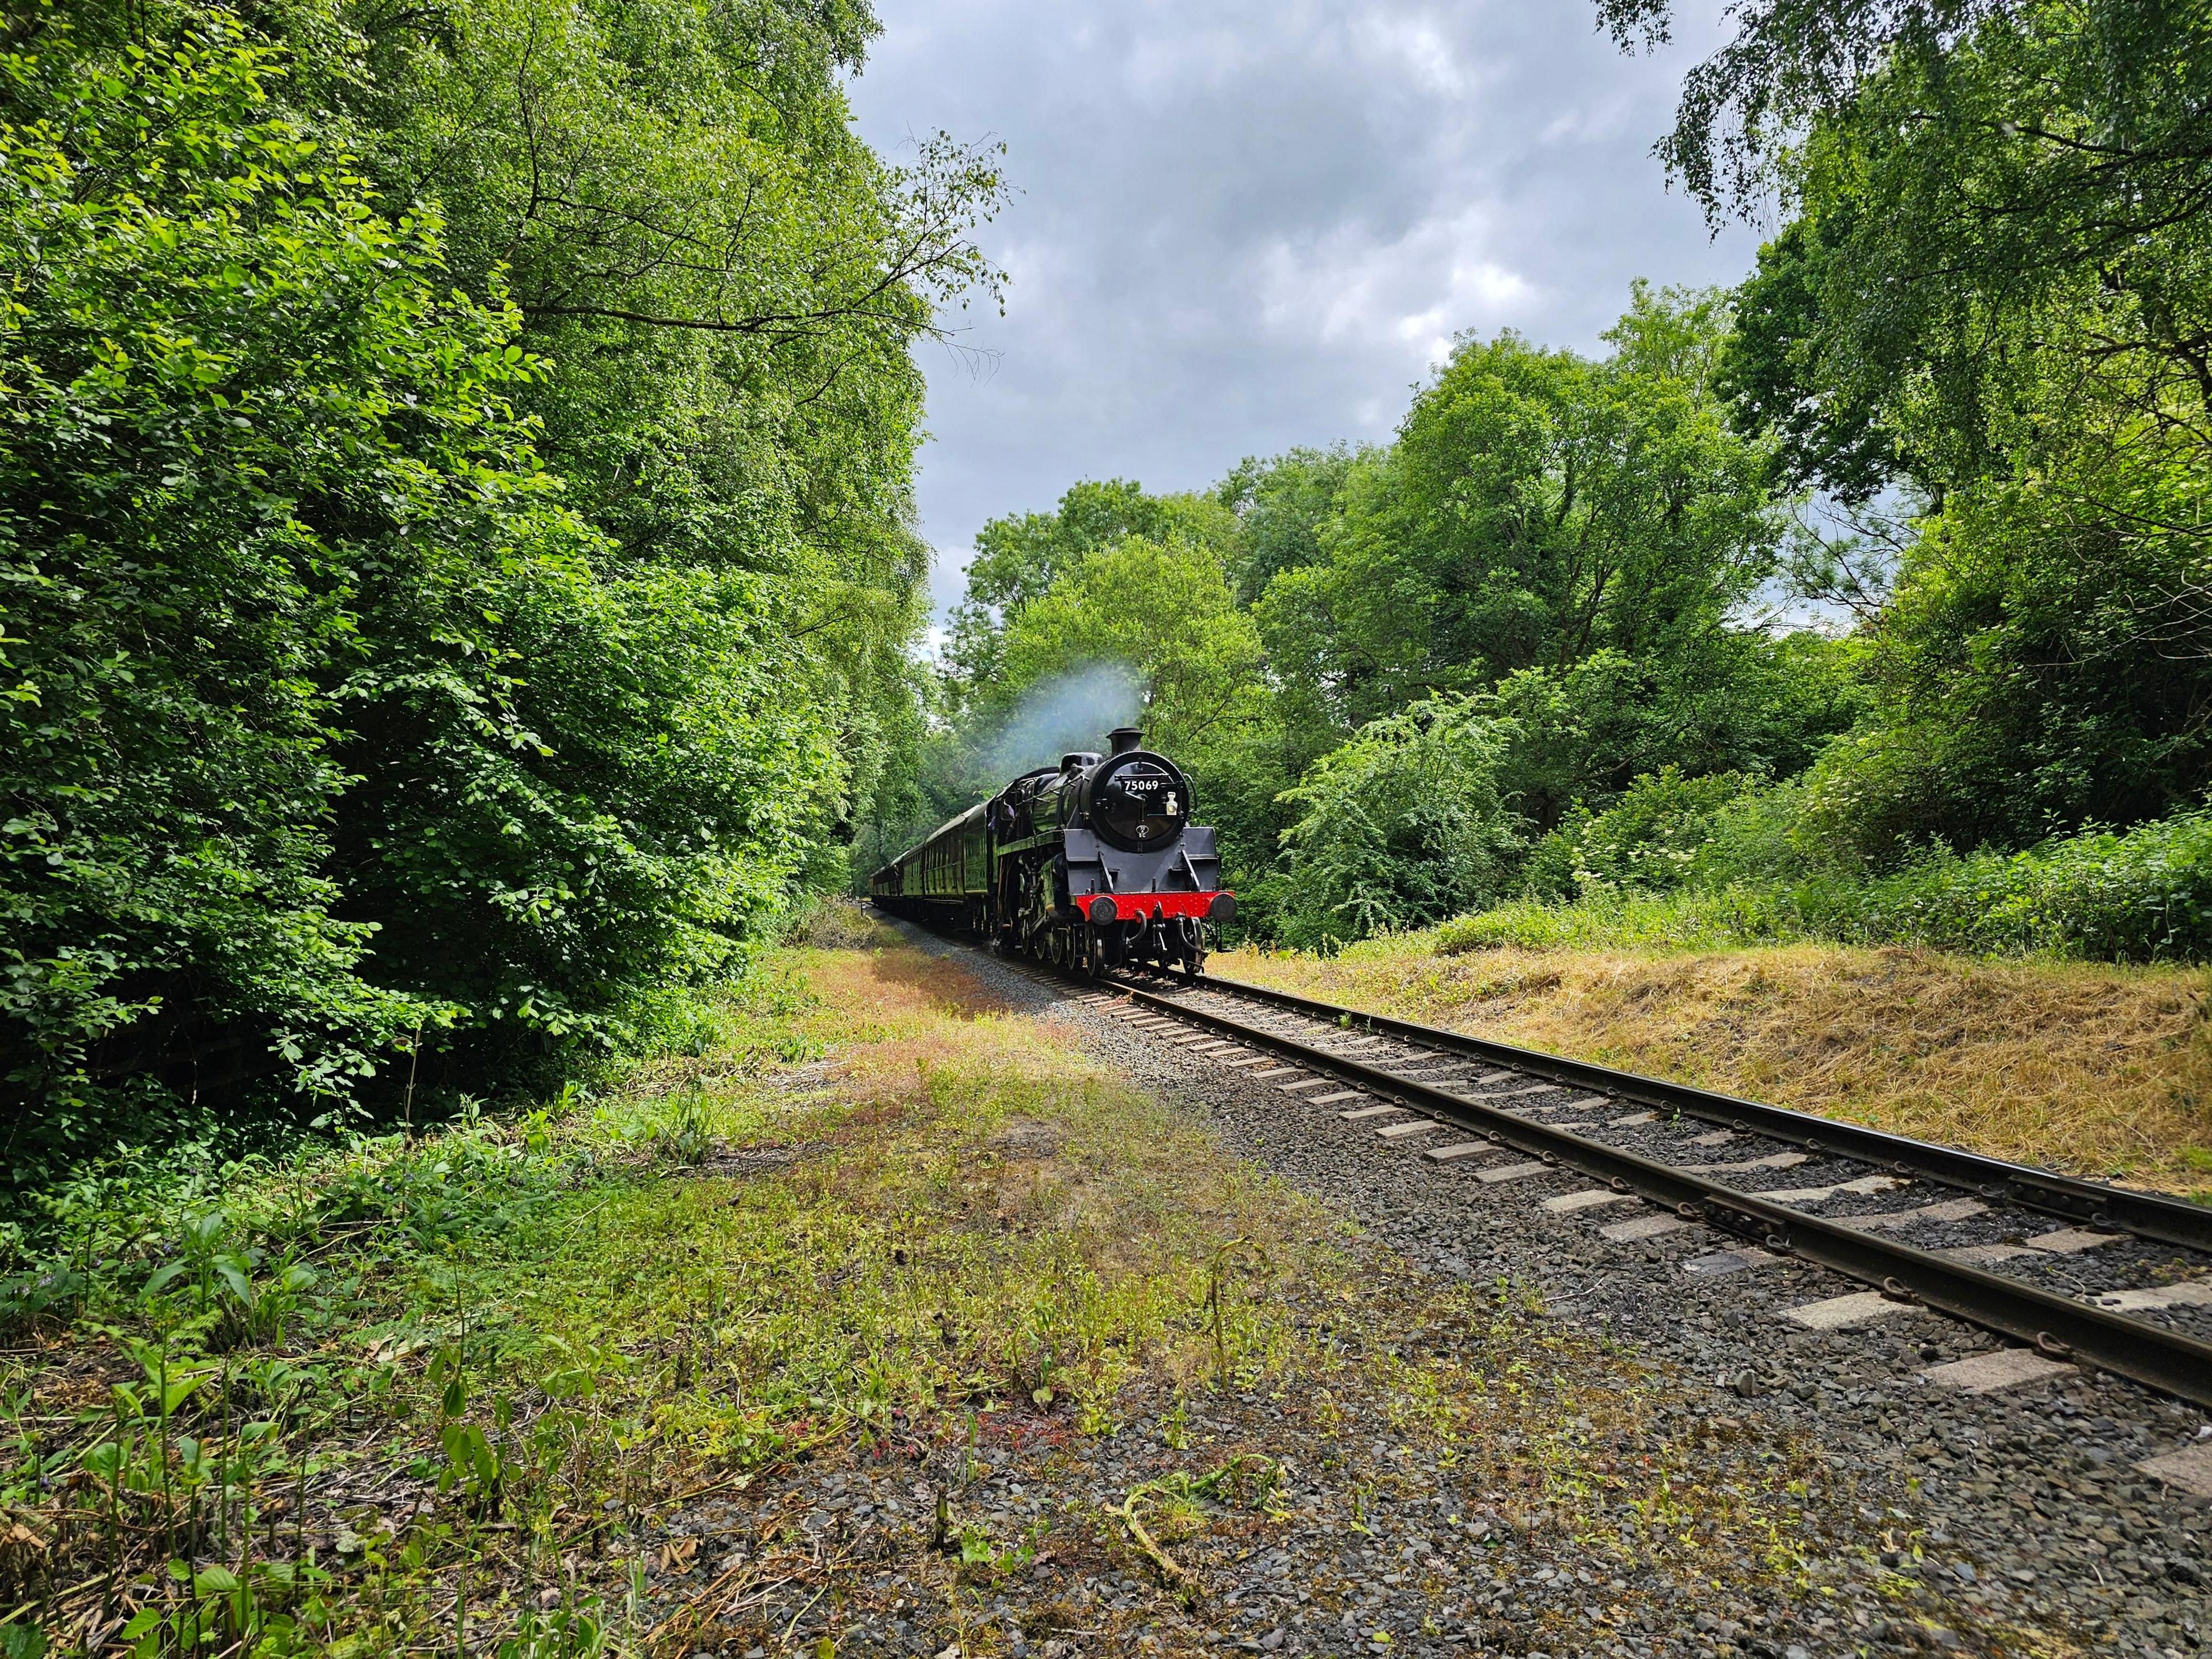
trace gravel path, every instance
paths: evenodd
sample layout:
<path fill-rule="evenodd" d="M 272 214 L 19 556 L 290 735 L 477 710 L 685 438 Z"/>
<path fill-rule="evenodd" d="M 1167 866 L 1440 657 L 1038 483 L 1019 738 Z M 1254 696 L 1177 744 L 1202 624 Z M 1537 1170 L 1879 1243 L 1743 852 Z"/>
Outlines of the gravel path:
<path fill-rule="evenodd" d="M 1917 1309 L 1854 1329 L 1817 1334 L 1783 1322 L 1780 1310 L 1861 1287 L 1789 1259 L 1748 1257 L 1701 1226 L 1617 1242 L 1600 1234 L 1619 1212 L 1547 1213 L 1540 1202 L 1589 1183 L 1553 1170 L 1487 1185 L 1245 1074 L 1174 1049 L 1007 965 L 961 949 L 961 963 L 1011 1005 L 1072 1023 L 1091 1050 L 1210 1125 L 1227 1145 L 1363 1228 L 1362 1308 L 1295 1307 L 1299 1321 L 1334 1345 L 1445 1375 L 1462 1361 L 1497 1369 L 1501 1340 L 1528 1357 L 1528 1410 L 1478 1445 L 1443 1446 L 1393 1421 L 1403 1399 L 1131 1398 L 1118 1433 L 1087 1436 L 1026 1407 L 979 1421 L 974 1442 L 872 1467 L 787 1470 L 770 1490 L 686 1512 L 671 1528 L 703 1540 L 698 1558 L 654 1587 L 672 1605 L 721 1574 L 767 1586 L 702 1638 L 702 1650 L 859 1654 L 1312 1653 L 1773 1656 L 1947 1652 L 2187 1656 L 2212 1651 L 2212 1502 L 2136 1469 L 2142 1460 L 2197 1445 L 2212 1477 L 2212 1426 L 2190 1408 L 2079 1370 L 1986 1395 L 1960 1394 L 1923 1379 L 1930 1364 L 1998 1350 L 1995 1339 Z M 1623 1481 L 1594 1480 L 1582 1513 L 1560 1500 L 1560 1447 L 1593 1471 L 1680 1468 L 1685 1490 L 1790 1522 L 1763 1551 L 1723 1530 L 1730 1559 L 1697 1552 L 1711 1518 L 1615 1500 Z M 1182 1583 L 1147 1563 L 1098 1512 L 1138 1485 L 1200 1468 L 1231 1472 L 1194 1501 L 1204 1528 L 1171 1553 Z M 775 1560 L 840 1560 L 834 1595 L 775 1591 Z M 1271 1492 L 1239 1492 L 1237 1471 L 1266 1457 L 1285 1472 Z M 1618 1413 L 1554 1419 L 1547 1401 L 1622 1401 Z M 971 1537 L 966 1562 L 945 1542 Z"/>

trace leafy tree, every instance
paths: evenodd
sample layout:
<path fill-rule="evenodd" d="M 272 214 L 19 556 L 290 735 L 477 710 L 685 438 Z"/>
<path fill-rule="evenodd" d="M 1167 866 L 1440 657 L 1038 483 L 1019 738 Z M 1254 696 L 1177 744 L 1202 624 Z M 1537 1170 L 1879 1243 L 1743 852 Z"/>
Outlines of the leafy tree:
<path fill-rule="evenodd" d="M 279 55 L 213 13 L 162 48 L 116 58 L 80 51 L 60 22 L 0 63 L 12 108 L 46 113 L 0 128 L 0 233 L 14 280 L 0 319 L 0 550 L 7 670 L 4 1008 L 9 1154 L 18 1176 L 114 1127 L 114 1111 L 166 1106 L 165 1082 L 212 1097 L 280 1066 L 310 1098 L 342 1095 L 398 1030 L 442 1017 L 439 1005 L 366 975 L 376 921 L 344 913 L 344 887 L 331 866 L 336 806 L 350 778 L 333 739 L 385 643 L 364 624 L 373 589 L 423 592 L 411 642 L 437 661 L 464 743 L 503 744 L 512 711 L 474 646 L 485 629 L 446 603 L 456 568 L 500 562 L 568 529 L 528 461 L 527 438 L 504 399 L 536 368 L 510 344 L 512 314 L 438 298 L 435 222 L 379 218 L 362 179 L 268 111 Z"/>
<path fill-rule="evenodd" d="M 1658 653 L 1637 659 L 1611 649 L 1596 652 L 1564 671 L 1530 668 L 1507 678 L 1498 689 L 1501 707 L 1522 728 L 1510 781 L 1521 811 L 1539 829 L 1557 826 L 1581 809 L 1596 810 L 1644 776 L 1673 765 L 1692 777 L 1737 772 L 1785 779 L 1813 764 L 1836 735 L 1850 729 L 1871 705 L 1862 672 L 1863 650 L 1807 631 L 1772 636 L 1747 628 L 1718 633 L 1686 659 Z"/>
<path fill-rule="evenodd" d="M 1306 451 L 1243 465 L 1217 488 L 1196 535 L 1159 542 L 1130 529 L 1192 499 L 1158 501 L 1129 485 L 1078 486 L 1058 514 L 996 521 L 971 574 L 955 738 L 941 750 L 937 775 L 985 789 L 1001 781 L 965 763 L 1026 690 L 1090 662 L 1129 664 L 1151 707 L 1146 723 L 1195 776 L 1249 930 L 1265 937 L 1350 938 L 1516 879 L 1522 824 L 1542 831 L 1584 802 L 1592 811 L 1659 768 L 1784 776 L 1802 769 L 1863 708 L 1849 653 L 1813 635 L 1773 637 L 1741 616 L 1777 558 L 1769 445 L 1731 431 L 1717 385 L 1729 313 L 1720 297 L 1638 289 L 1602 362 L 1533 349 L 1513 337 L 1466 343 L 1386 449 Z M 1481 697 L 1484 786 L 1497 799 L 1474 816 L 1498 830 L 1433 890 L 1399 866 L 1435 828 L 1396 826 L 1402 756 L 1460 742 L 1469 696 Z M 1364 829 L 1328 830 L 1316 805 L 1323 778 L 1352 791 Z M 943 811 L 964 803 L 961 787 L 935 793 Z M 1428 713 L 1402 728 L 1389 723 L 1416 704 Z"/>
<path fill-rule="evenodd" d="M 1346 726 L 1409 702 L 1425 687 L 1480 687 L 1530 667 L 1561 671 L 1599 650 L 1681 657 L 1696 652 L 1771 568 L 1775 542 L 1759 448 L 1729 432 L 1711 383 L 1726 313 L 1711 295 L 1656 295 L 1639 287 L 1633 308 L 1610 336 L 1615 355 L 1602 364 L 1530 347 L 1511 335 L 1462 343 L 1435 385 L 1419 393 L 1393 448 L 1349 467 L 1326 561 L 1277 576 L 1259 606 L 1261 625 L 1285 677 L 1325 701 Z"/>
<path fill-rule="evenodd" d="M 2202 534 L 2204 479 L 2212 476 L 2212 288 L 2203 207 L 2212 193 L 2205 87 L 2209 21 L 2197 10 L 2137 0 L 1935 5 L 1774 0 L 1740 14 L 1735 40 L 1691 76 L 1666 156 L 1717 211 L 1775 192 L 1793 214 L 1742 290 L 1725 377 L 1743 429 L 1773 433 L 1786 478 L 1862 501 L 1893 485 L 1920 515 L 1865 659 L 1881 690 L 1872 725 L 1822 768 L 1812 799 L 1819 833 L 1837 856 L 1884 866 L 1931 842 L 2021 847 L 2090 820 L 2124 823 L 2191 804 L 2212 781 L 2197 713 L 2212 690 L 2212 545 Z M 1663 21 L 1663 7 L 1609 7 L 1617 26 Z"/>
<path fill-rule="evenodd" d="M 347 13 L 366 44 L 362 76 L 339 87 L 342 108 L 390 200 L 437 199 L 447 217 L 449 265 L 474 294 L 498 277 L 524 319 L 521 343 L 558 365 L 520 398 L 542 423 L 539 448 L 575 506 L 636 562 L 749 571 L 775 579 L 752 590 L 778 629 L 809 643 L 781 667 L 792 695 L 837 711 L 862 817 L 892 733 L 907 729 L 915 687 L 905 652 L 927 606 L 927 550 L 914 531 L 910 485 L 922 387 L 909 348 L 921 337 L 957 340 L 941 317 L 953 304 L 994 295 L 999 278 L 971 235 L 1002 197 L 998 148 L 928 137 L 901 167 L 888 166 L 852 132 L 845 84 L 878 27 L 865 3 L 699 5 L 696 0 L 483 0 L 440 15 L 362 3 Z"/>
<path fill-rule="evenodd" d="M 1005 633 L 1003 685 L 1009 693 L 1087 664 L 1124 664 L 1136 675 L 1145 724 L 1153 744 L 1179 754 L 1201 748 L 1251 709 L 1260 662 L 1259 639 L 1249 616 L 1237 606 L 1220 561 L 1211 550 L 1177 539 L 1163 543 L 1133 535 L 1079 557 L 1046 592 L 1015 613 Z"/>
<path fill-rule="evenodd" d="M 7 725 L 0 863 L 8 1154 L 20 1181 L 125 1131 L 394 1099 L 393 1058 L 428 1041 L 424 1088 L 511 1091 L 639 1036 L 688 990 L 738 962 L 799 881 L 825 878 L 867 789 L 900 787 L 885 745 L 919 723 L 911 638 L 924 570 L 907 499 L 919 383 L 903 354 L 952 287 L 990 281 L 965 234 L 997 186 L 987 161 L 936 149 L 907 173 L 882 167 L 848 135 L 838 83 L 872 26 L 864 10 L 483 5 L 448 15 L 282 8 L 263 34 L 217 5 L 173 3 L 17 14 L 0 72 L 0 626 Z"/>
<path fill-rule="evenodd" d="M 1864 386 L 1830 374 L 1829 354 L 1840 348 L 1824 339 L 1818 319 L 1826 283 L 1833 270 L 1830 240 L 1844 234 L 1855 210 L 1841 209 L 1822 225 L 1804 219 L 1791 222 L 1760 250 L 1757 269 L 1736 290 L 1735 330 L 1726 348 L 1718 382 L 1730 402 L 1731 424 L 1746 435 L 1771 434 L 1776 441 L 1776 473 L 1786 489 L 1826 490 L 1845 506 L 1862 506 L 1913 470 L 1899 433 L 1882 422 L 1877 405 Z"/>
<path fill-rule="evenodd" d="M 2204 160 L 2203 16 L 2199 9 L 2161 0 L 1753 0 L 1731 11 L 1735 37 L 1686 76 L 1674 127 L 1657 147 L 1668 167 L 1714 210 L 1758 205 L 1786 178 L 1789 149 L 1803 134 L 1865 116 L 1869 88 L 1890 77 L 1929 94 L 1893 138 L 1931 152 L 1949 140 L 1966 139 L 1971 149 L 1956 159 L 1961 175 L 1978 173 L 1988 143 L 2001 144 L 2009 165 L 1984 180 L 1999 192 L 1954 196 L 1952 205 L 2012 220 L 2016 247 L 2035 265 L 2064 266 L 2075 234 L 2106 234 L 2116 252 L 2143 234 L 2173 228 L 2175 210 L 2191 207 Z M 1662 44 L 1670 34 L 1674 0 L 1595 0 L 1600 19 L 1623 46 Z M 1961 60 L 1993 51 L 2005 60 L 2001 91 L 2025 101 L 1992 121 Z M 2036 256 L 2030 239 L 2052 230 L 2063 239 Z"/>
<path fill-rule="evenodd" d="M 1163 544 L 1173 540 L 1213 550 L 1218 561 L 1227 561 L 1237 536 L 1236 519 L 1219 501 L 1193 495 L 1152 495 L 1132 481 L 1079 482 L 1064 493 L 1055 512 L 1012 515 L 992 520 L 978 532 L 968 571 L 966 593 L 952 616 L 948 656 L 955 678 L 968 693 L 988 700 L 990 687 L 1000 672 L 1004 633 L 1029 603 L 1042 596 L 1081 560 L 1133 536 Z"/>
<path fill-rule="evenodd" d="M 1325 450 L 1297 448 L 1266 461 L 1249 457 L 1222 482 L 1215 493 L 1236 512 L 1242 532 L 1237 585 L 1240 600 L 1250 605 L 1279 572 L 1319 564 L 1325 556 L 1324 537 L 1339 514 L 1340 494 L 1359 452 L 1341 442 Z"/>
<path fill-rule="evenodd" d="M 1828 851 L 1848 862 L 1887 868 L 1926 846 L 2025 848 L 2084 823 L 2132 823 L 2193 805 L 2212 781 L 2212 760 L 2199 713 L 2212 693 L 2212 670 L 2197 641 L 2203 618 L 2187 587 L 2192 562 L 2172 544 L 2192 532 L 2158 533 L 2154 526 L 2204 501 L 2204 474 L 2165 446 L 2137 445 L 2014 482 L 1959 491 L 1922 524 L 1893 599 L 1863 647 L 1876 698 L 1865 729 L 1814 771 L 1812 824 Z M 2132 481 L 2142 515 L 2132 527 L 2108 510 Z"/>

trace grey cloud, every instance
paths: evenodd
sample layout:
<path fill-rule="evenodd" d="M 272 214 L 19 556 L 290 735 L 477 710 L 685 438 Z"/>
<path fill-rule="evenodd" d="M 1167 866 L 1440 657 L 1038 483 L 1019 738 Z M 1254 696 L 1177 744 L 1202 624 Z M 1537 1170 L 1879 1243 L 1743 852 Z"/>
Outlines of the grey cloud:
<path fill-rule="evenodd" d="M 1711 240 L 1696 206 L 1668 189 L 1649 148 L 1668 119 L 1682 70 L 1717 38 L 1719 6 L 1683 17 L 1675 46 L 1656 57 L 1626 58 L 1595 32 L 1587 0 L 1436 5 L 1381 2 L 1069 4 L 1054 0 L 881 0 L 885 28 L 853 92 L 861 130 L 886 153 L 931 130 L 1004 138 L 1018 198 L 986 240 L 1012 275 L 1006 318 L 970 313 L 963 343 L 996 356 L 980 374 L 961 353 L 928 354 L 931 434 L 919 486 L 923 528 L 939 550 L 939 600 L 957 597 L 969 538 L 989 516 L 1047 507 L 1078 477 L 1132 476 L 1157 489 L 1203 485 L 1244 456 L 1340 438 L 1384 439 L 1455 332 L 1512 327 L 1537 340 L 1595 350 L 1636 276 L 1693 283 L 1734 281 L 1748 265 L 1756 239 L 1736 228 Z"/>

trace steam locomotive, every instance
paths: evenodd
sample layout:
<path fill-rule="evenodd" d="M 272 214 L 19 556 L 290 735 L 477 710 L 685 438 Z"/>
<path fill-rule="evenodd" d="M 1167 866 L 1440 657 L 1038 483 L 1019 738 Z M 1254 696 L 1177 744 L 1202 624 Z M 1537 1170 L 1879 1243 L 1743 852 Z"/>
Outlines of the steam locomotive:
<path fill-rule="evenodd" d="M 872 875 L 872 902 L 890 913 L 983 936 L 998 949 L 1093 973 L 1139 963 L 1177 969 L 1194 977 L 1202 969 L 1213 927 L 1234 917 L 1235 898 L 1221 888 L 1214 829 L 1188 822 L 1193 801 L 1188 780 L 1170 759 L 1142 748 L 1141 731 L 1124 726 L 1109 733 L 1109 752 L 1079 751 L 1017 778 L 998 794 L 955 817 Z"/>

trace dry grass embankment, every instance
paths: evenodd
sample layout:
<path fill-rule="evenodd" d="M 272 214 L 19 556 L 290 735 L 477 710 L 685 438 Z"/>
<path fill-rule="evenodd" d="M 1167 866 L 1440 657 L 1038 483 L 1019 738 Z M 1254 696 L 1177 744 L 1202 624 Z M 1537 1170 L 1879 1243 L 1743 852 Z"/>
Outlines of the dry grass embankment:
<path fill-rule="evenodd" d="M 1425 933 L 1358 945 L 1334 959 L 1241 950 L 1215 958 L 1222 975 L 1977 1150 L 1994 1156 L 2212 1199 L 2212 1040 L 2203 970 L 2030 960 L 1987 961 L 1905 948 L 1867 949 L 1812 944 L 1707 951 L 1510 947 L 1440 956 Z"/>

